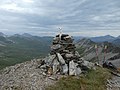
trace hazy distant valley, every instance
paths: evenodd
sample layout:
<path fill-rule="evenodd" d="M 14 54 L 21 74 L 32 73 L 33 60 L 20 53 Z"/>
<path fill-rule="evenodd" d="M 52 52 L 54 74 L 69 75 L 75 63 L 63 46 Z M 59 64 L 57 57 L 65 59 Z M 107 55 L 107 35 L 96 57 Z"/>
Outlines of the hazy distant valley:
<path fill-rule="evenodd" d="M 33 36 L 29 34 L 24 34 L 22 35 L 16 34 L 12 36 L 9 36 L 9 37 L 5 35 L 2 33 L 0 33 L 0 68 L 3 68 L 7 66 L 13 65 L 17 63 L 19 63 L 29 60 L 36 58 L 39 58 L 44 56 L 48 54 L 50 50 L 50 46 L 52 39 L 52 37 L 41 37 Z"/>

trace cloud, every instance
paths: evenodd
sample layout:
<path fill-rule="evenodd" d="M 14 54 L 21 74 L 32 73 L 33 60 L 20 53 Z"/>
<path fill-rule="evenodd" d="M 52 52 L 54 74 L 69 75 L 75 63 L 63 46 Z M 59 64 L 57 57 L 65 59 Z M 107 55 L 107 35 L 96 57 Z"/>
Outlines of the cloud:
<path fill-rule="evenodd" d="M 35 2 L 32 0 L 21 0 L 24 2 L 31 3 Z"/>
<path fill-rule="evenodd" d="M 118 36 L 118 34 L 120 31 L 120 30 L 99 30 L 101 31 L 97 30 L 84 30 L 86 31 L 76 32 L 67 32 L 71 35 L 74 36 L 78 35 L 76 36 L 84 36 L 91 37 L 98 36 L 102 36 L 106 35 L 107 32 L 107 35 Z"/>
<path fill-rule="evenodd" d="M 5 4 L 0 6 L 1 8 L 2 9 L 10 11 L 20 11 L 20 12 L 24 10 L 24 8 L 16 6 L 18 5 L 14 3 L 10 3 L 12 4 Z"/>
<path fill-rule="evenodd" d="M 39 32 L 39 35 L 53 35 L 53 33 L 57 33 L 59 30 L 56 28 L 59 27 L 63 27 L 63 32 L 68 33 L 70 33 L 74 35 L 88 35 L 93 36 L 109 34 L 114 35 L 120 35 L 120 9 L 120 1 L 118 0 L 1 0 L 0 7 L 0 31 L 8 33 L 22 33 L 26 32 L 38 35 Z"/>

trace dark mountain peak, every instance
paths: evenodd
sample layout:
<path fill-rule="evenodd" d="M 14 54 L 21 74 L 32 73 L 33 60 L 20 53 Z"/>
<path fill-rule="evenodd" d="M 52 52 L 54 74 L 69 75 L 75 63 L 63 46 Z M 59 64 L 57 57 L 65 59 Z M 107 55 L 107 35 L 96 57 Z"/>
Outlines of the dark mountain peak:
<path fill-rule="evenodd" d="M 110 35 L 106 35 L 104 36 L 92 37 L 95 38 L 116 38 Z"/>
<path fill-rule="evenodd" d="M 114 39 L 114 37 L 110 35 L 106 35 L 102 37 L 113 37 Z"/>
<path fill-rule="evenodd" d="M 6 35 L 4 33 L 0 32 L 0 36 L 1 36 L 5 37 Z"/>
<path fill-rule="evenodd" d="M 12 36 L 10 37 L 19 38 L 23 38 L 29 40 L 29 39 L 33 39 L 33 36 L 27 33 L 23 33 L 25 34 L 20 35 L 22 34 L 15 34 Z"/>
<path fill-rule="evenodd" d="M 19 34 L 14 34 L 13 37 L 21 37 L 21 35 Z"/>
<path fill-rule="evenodd" d="M 111 42 L 116 38 L 110 35 L 106 35 L 104 36 L 94 37 L 90 38 L 92 41 L 97 42 L 105 42 L 106 41 Z"/>
<path fill-rule="evenodd" d="M 24 33 L 23 35 L 22 33 L 22 36 L 27 37 L 32 37 L 32 35 L 28 33 Z"/>

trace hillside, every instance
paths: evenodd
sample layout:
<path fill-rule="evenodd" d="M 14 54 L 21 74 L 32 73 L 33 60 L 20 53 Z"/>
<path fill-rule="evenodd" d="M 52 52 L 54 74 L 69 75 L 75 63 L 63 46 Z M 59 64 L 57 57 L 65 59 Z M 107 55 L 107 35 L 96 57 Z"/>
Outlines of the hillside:
<path fill-rule="evenodd" d="M 118 46 L 120 46 L 120 38 L 116 38 L 118 39 L 115 39 L 112 43 Z"/>
<path fill-rule="evenodd" d="M 53 37 L 43 37 L 33 36 L 28 34 L 18 35 L 20 34 L 15 34 L 15 35 L 7 37 L 3 36 L 0 36 L 0 68 L 3 68 L 7 66 L 14 65 L 18 63 L 24 62 L 25 61 L 30 60 L 34 58 L 37 58 L 42 57 L 48 54 L 50 50 L 50 46 L 52 38 Z"/>
<path fill-rule="evenodd" d="M 77 50 L 78 50 L 82 57 L 82 58 L 86 60 L 95 62 L 98 61 L 101 63 L 105 60 L 103 59 L 108 60 L 109 60 L 113 62 L 113 60 L 118 62 L 120 58 L 120 48 L 111 43 L 107 42 L 100 43 L 96 43 L 92 41 L 89 39 L 84 38 L 84 39 L 81 40 L 76 43 Z M 105 52 L 105 46 L 107 46 L 106 54 Z M 97 44 L 97 50 L 95 47 Z M 117 66 L 119 66 L 120 64 L 118 65 L 117 63 Z"/>

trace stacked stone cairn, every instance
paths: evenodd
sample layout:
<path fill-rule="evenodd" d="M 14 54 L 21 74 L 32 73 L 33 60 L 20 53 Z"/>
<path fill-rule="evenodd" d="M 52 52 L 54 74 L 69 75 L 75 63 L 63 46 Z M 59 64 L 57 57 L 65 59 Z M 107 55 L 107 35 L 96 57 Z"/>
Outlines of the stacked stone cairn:
<path fill-rule="evenodd" d="M 90 63 L 90 62 L 82 60 L 80 57 L 79 53 L 75 50 L 76 48 L 74 43 L 73 42 L 74 40 L 70 35 L 66 34 L 58 34 L 53 40 L 51 48 L 51 52 L 49 56 L 43 59 L 43 61 L 40 66 L 45 73 L 51 75 L 55 74 L 70 75 L 80 75 L 82 71 L 82 69 L 90 68 L 92 68 L 90 67 L 94 65 Z"/>

